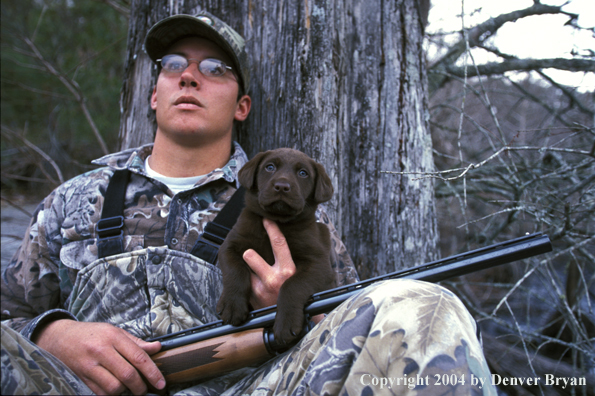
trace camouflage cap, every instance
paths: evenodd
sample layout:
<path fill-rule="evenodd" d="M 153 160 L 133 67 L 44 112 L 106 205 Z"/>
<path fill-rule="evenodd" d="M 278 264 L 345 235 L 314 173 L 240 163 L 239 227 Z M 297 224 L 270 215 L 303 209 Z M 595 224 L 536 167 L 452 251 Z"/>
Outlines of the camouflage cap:
<path fill-rule="evenodd" d="M 249 87 L 249 73 L 247 55 L 245 51 L 245 41 L 239 34 L 223 21 L 206 11 L 203 11 L 195 15 L 178 14 L 164 19 L 156 23 L 149 31 L 146 37 L 144 45 L 145 50 L 153 62 L 165 55 L 168 48 L 175 42 L 187 36 L 196 36 L 203 37 L 212 41 L 221 47 L 230 57 L 233 63 L 232 67 L 241 80 L 240 85 L 247 94 Z"/>

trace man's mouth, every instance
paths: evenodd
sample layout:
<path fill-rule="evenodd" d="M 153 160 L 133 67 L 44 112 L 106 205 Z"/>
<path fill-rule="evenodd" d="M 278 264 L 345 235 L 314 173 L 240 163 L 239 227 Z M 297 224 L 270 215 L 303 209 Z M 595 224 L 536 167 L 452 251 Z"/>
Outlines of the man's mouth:
<path fill-rule="evenodd" d="M 192 96 L 180 96 L 174 103 L 174 105 L 181 108 L 188 108 L 203 107 L 200 101 L 194 97 Z"/>

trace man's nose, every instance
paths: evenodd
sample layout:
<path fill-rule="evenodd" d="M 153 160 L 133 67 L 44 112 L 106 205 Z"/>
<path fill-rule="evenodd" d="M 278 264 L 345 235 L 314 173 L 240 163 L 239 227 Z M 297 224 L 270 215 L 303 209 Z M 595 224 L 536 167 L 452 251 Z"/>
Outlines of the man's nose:
<path fill-rule="evenodd" d="M 198 88 L 200 84 L 198 76 L 200 72 L 198 68 L 198 64 L 192 61 L 188 66 L 182 73 L 180 77 L 180 83 L 179 81 L 180 88 L 188 87 L 189 86 L 194 88 Z"/>

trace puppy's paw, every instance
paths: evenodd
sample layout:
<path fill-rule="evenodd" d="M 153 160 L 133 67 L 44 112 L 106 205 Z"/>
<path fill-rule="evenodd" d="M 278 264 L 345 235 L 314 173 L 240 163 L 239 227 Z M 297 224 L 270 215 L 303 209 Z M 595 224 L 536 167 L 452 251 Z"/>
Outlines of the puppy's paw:
<path fill-rule="evenodd" d="M 223 293 L 217 305 L 217 312 L 225 324 L 229 324 L 237 326 L 243 323 L 247 320 L 249 313 L 249 304 L 247 299 L 237 296 L 227 296 Z"/>
<path fill-rule="evenodd" d="M 273 328 L 273 331 L 275 339 L 279 344 L 289 345 L 296 340 L 303 330 L 304 322 L 304 316 L 302 312 L 299 311 L 292 315 L 277 314 Z"/>

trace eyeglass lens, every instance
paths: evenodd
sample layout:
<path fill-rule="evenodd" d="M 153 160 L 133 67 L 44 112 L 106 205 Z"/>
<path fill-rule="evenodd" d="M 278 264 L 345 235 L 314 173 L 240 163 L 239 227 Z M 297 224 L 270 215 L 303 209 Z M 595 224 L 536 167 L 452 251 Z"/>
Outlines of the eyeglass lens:
<path fill-rule="evenodd" d="M 191 60 L 197 62 L 196 60 L 186 58 L 180 55 L 165 55 L 160 61 L 163 68 L 168 72 L 181 73 L 189 66 Z M 198 67 L 201 73 L 208 76 L 222 76 L 228 69 L 231 70 L 231 68 L 221 61 L 216 59 L 209 58 L 198 62 Z"/>

